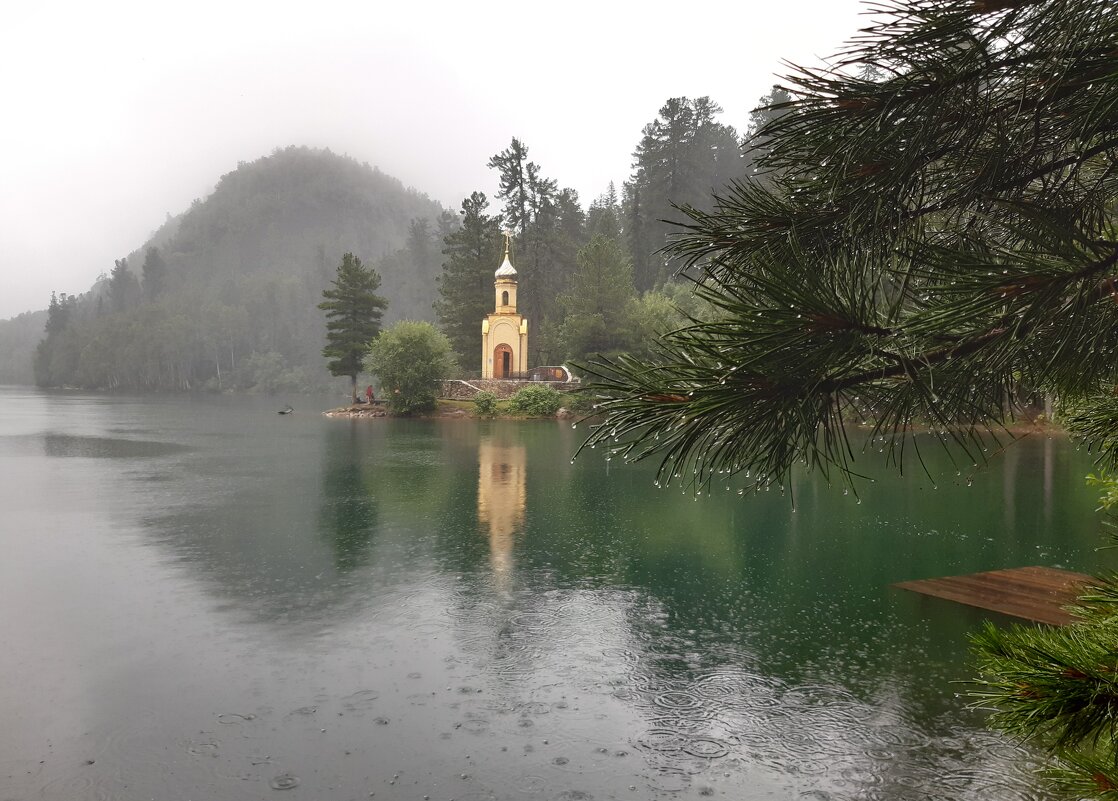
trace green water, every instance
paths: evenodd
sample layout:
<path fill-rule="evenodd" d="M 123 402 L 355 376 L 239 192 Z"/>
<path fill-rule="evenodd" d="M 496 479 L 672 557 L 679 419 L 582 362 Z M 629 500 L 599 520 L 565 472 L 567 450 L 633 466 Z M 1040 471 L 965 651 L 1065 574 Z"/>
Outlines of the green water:
<path fill-rule="evenodd" d="M 904 580 L 1034 563 L 1092 571 L 1103 566 L 1094 494 L 1082 484 L 1090 461 L 1061 438 L 1031 437 L 996 456 L 988 469 L 960 471 L 933 451 L 935 483 L 917 471 L 903 481 L 883 472 L 857 499 L 808 476 L 795 480 L 796 509 L 776 491 L 747 499 L 722 491 L 697 499 L 654 487 L 652 467 L 608 464 L 595 452 L 570 463 L 583 432 L 557 422 L 337 420 L 318 415 L 331 399 L 107 397 L 0 388 L 0 798 L 7 799 L 643 799 L 648 798 L 1047 799 L 1031 777 L 1035 756 L 984 730 L 981 712 L 967 709 L 961 682 L 970 676 L 965 638 L 985 614 L 889 588 Z M 291 400 L 295 414 L 274 414 Z"/>

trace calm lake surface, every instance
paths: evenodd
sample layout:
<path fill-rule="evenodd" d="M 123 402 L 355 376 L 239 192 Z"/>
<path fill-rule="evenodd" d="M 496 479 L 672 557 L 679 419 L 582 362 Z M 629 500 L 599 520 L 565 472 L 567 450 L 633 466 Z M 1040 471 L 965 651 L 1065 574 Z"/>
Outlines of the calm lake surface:
<path fill-rule="evenodd" d="M 652 466 L 617 466 L 592 452 L 570 464 L 584 431 L 556 422 L 338 420 L 319 416 L 331 400 L 52 394 L 0 387 L 0 798 L 8 799 L 458 799 L 1033 799 L 1048 798 L 1030 777 L 1036 757 L 989 732 L 961 694 L 972 673 L 965 638 L 985 614 L 889 588 L 894 581 L 1032 564 L 1099 570 L 1102 539 L 1094 492 L 1083 485 L 1091 462 L 1061 438 L 1028 437 L 969 479 L 934 451 L 939 488 L 917 471 L 903 481 L 885 474 L 856 498 L 813 478 L 796 479 L 796 511 L 776 491 L 747 499 L 723 492 L 697 499 L 654 487 Z M 275 415 L 290 400 L 296 413 Z"/>

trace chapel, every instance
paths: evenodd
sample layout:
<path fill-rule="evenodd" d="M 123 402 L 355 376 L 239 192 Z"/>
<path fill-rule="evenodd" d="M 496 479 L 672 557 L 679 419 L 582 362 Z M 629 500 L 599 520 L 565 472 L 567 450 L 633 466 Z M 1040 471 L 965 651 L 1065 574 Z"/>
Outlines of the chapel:
<path fill-rule="evenodd" d="M 517 274 L 510 260 L 510 235 L 506 232 L 504 259 L 495 272 L 495 310 L 482 321 L 482 378 L 487 379 L 505 379 L 524 376 L 528 369 L 527 360 L 527 320 L 517 312 Z"/>

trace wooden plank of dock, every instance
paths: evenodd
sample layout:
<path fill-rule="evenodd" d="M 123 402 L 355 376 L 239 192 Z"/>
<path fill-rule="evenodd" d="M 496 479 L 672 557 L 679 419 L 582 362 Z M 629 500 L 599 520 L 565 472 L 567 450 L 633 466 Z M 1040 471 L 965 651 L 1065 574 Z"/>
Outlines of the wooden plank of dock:
<path fill-rule="evenodd" d="M 1063 607 L 1074 602 L 1086 584 L 1092 581 L 1092 576 L 1056 568 L 1033 566 L 983 572 L 968 575 L 902 582 L 892 585 L 903 589 L 1041 623 L 1064 626 L 1074 620 Z"/>

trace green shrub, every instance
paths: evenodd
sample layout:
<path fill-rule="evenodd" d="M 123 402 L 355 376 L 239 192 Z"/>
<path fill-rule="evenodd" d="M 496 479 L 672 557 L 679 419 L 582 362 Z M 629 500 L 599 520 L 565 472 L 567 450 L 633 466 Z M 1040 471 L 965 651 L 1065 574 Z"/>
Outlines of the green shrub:
<path fill-rule="evenodd" d="M 563 395 L 553 388 L 539 384 L 529 384 L 516 392 L 509 400 L 509 408 L 513 413 L 528 416 L 553 416 L 563 404 Z"/>
<path fill-rule="evenodd" d="M 454 368 L 451 345 L 447 337 L 430 323 L 403 320 L 396 323 L 380 333 L 370 346 L 365 362 L 365 370 L 378 376 L 391 413 L 403 415 L 426 412 L 436 409 L 438 381 L 449 376 Z"/>
<path fill-rule="evenodd" d="M 487 391 L 479 391 L 473 398 L 477 414 L 483 416 L 491 416 L 496 412 L 497 406 L 497 397 L 494 393 Z"/>
<path fill-rule="evenodd" d="M 590 387 L 585 389 L 568 392 L 563 394 L 563 406 L 572 412 L 581 415 L 590 414 L 595 411 L 597 400 L 597 395 Z"/>

